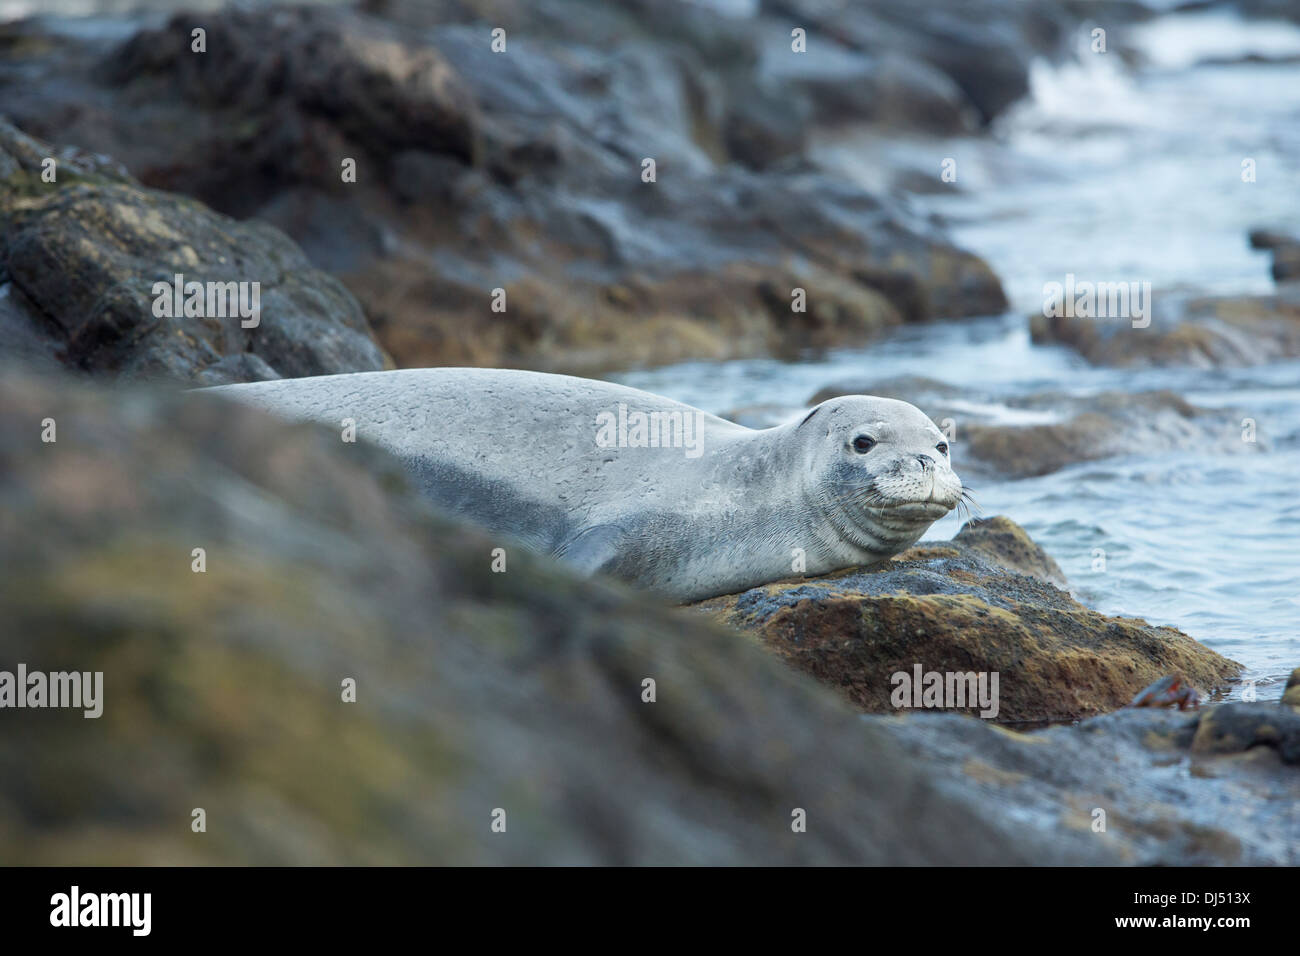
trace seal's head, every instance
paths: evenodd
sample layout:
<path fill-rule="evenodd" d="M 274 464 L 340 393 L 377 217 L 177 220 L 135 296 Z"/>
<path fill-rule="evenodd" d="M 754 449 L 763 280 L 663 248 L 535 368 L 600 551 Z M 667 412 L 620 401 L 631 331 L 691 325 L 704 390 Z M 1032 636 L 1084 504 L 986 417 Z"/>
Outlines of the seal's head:
<path fill-rule="evenodd" d="M 917 407 L 898 400 L 866 396 L 844 396 L 820 404 L 797 426 L 808 444 L 812 475 L 808 493 L 816 510 L 843 542 L 881 561 L 913 545 L 933 522 L 947 514 L 963 500 L 963 484 L 951 467 L 947 438 Z"/>

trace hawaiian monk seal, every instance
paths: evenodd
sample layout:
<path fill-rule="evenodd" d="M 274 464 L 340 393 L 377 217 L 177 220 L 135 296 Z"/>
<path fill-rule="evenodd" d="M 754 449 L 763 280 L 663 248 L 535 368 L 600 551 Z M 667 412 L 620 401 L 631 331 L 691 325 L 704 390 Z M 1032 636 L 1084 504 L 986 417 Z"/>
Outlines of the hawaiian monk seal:
<path fill-rule="evenodd" d="M 283 417 L 339 426 L 354 419 L 357 437 L 387 448 L 403 461 L 424 493 L 443 509 L 561 559 L 586 573 L 603 572 L 686 602 L 745 589 L 800 573 L 817 574 L 882 561 L 914 544 L 931 524 L 956 506 L 965 492 L 950 464 L 946 438 L 920 410 L 900 400 L 850 395 L 821 403 L 798 421 L 763 430 L 749 429 L 663 397 L 620 385 L 573 377 L 514 370 L 435 368 L 335 375 L 234 385 L 205 390 L 264 408 Z"/>

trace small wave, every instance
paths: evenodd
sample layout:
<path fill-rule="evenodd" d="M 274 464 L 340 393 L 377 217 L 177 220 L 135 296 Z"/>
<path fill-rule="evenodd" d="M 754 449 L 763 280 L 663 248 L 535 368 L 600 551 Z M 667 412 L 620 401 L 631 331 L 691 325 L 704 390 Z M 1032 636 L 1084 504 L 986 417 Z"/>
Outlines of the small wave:
<path fill-rule="evenodd" d="M 1134 45 L 1153 66 L 1169 70 L 1185 69 L 1203 61 L 1222 61 L 1257 57 L 1279 59 L 1300 56 L 1300 27 L 1284 20 L 1244 20 L 1226 10 L 1165 16 L 1134 26 L 1130 36 Z"/>

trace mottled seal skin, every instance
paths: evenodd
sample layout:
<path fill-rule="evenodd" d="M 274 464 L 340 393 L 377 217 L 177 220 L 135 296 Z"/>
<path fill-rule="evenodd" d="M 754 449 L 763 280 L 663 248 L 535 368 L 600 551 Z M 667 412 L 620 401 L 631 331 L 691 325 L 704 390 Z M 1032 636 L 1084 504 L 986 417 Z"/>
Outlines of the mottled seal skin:
<path fill-rule="evenodd" d="M 651 393 L 601 381 L 515 370 L 437 368 L 349 374 L 224 386 L 203 391 L 259 406 L 288 419 L 321 422 L 341 429 L 344 418 L 355 420 L 357 437 L 387 448 L 403 461 L 424 493 L 442 508 L 590 573 L 604 572 L 683 602 L 734 592 L 800 573 L 815 574 L 882 561 L 910 546 L 961 499 L 963 485 L 951 469 L 945 437 L 923 413 L 903 401 L 851 395 L 824 402 L 801 419 L 764 431 L 749 429 Z M 600 422 L 618 414 L 620 403 L 630 413 L 680 413 L 701 427 L 698 447 L 601 447 Z"/>

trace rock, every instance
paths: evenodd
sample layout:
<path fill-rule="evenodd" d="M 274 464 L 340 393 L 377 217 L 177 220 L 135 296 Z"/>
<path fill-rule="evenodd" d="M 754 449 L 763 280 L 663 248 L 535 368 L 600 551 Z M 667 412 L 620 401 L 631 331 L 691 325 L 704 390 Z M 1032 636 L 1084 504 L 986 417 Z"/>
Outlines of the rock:
<path fill-rule="evenodd" d="M 313 268 L 288 238 L 261 223 L 239 223 L 187 199 L 143 188 L 105 159 L 57 151 L 0 121 L 0 170 L 7 170 L 0 199 L 0 322 L 15 347 L 10 357 L 128 378 L 152 378 L 203 384 L 381 369 L 385 362 L 356 301 L 336 279 Z M 155 315 L 158 281 L 171 286 L 176 275 L 202 283 L 258 283 L 259 323 L 248 329 L 222 291 L 220 315 L 205 302 L 206 317 Z M 56 182 L 43 182 L 42 160 L 57 156 Z"/>
<path fill-rule="evenodd" d="M 776 404 L 759 404 L 731 409 L 722 412 L 718 416 L 751 429 L 763 429 L 777 426 L 807 413 L 805 409 Z"/>
<path fill-rule="evenodd" d="M 952 540 L 956 544 L 984 557 L 990 564 L 1047 582 L 1062 590 L 1069 590 L 1066 578 L 1056 561 L 1015 522 L 1003 516 L 996 516 L 985 520 L 973 521 L 966 524 Z"/>
<path fill-rule="evenodd" d="M 1271 719 L 1282 709 L 1273 704 L 1226 704 L 1196 712 L 1124 710 L 1082 722 L 1024 734 L 950 714 L 914 714 L 901 718 L 869 718 L 892 726 L 894 738 L 954 791 L 968 794 L 992 816 L 1015 815 L 1030 831 L 1046 825 L 1061 834 L 1087 834 L 1128 864 L 1149 865 L 1178 861 L 1179 865 L 1296 865 L 1300 823 L 1294 811 L 1300 796 L 1300 775 L 1275 746 L 1234 746 L 1212 753 L 1194 743 L 1234 710 L 1244 722 Z"/>
<path fill-rule="evenodd" d="M 790 103 L 803 104 L 820 127 L 873 123 L 891 131 L 916 131 L 946 135 L 969 133 L 978 128 L 978 115 L 962 90 L 945 73 L 926 63 L 891 51 L 872 56 L 828 41 L 819 43 L 816 56 L 803 56 L 790 52 L 788 31 L 773 31 L 759 67 L 760 74 L 781 85 L 786 114 L 790 112 Z"/>
<path fill-rule="evenodd" d="M 477 118 L 472 96 L 442 56 L 432 47 L 411 45 L 379 21 L 333 9 L 282 7 L 255 11 L 229 9 L 204 17 L 208 47 L 218 55 L 195 55 L 191 50 L 191 14 L 177 14 L 164 28 L 142 30 L 100 62 L 98 72 L 153 128 L 172 120 L 180 109 L 196 110 L 216 121 L 185 144 L 191 151 L 172 158 L 174 181 L 156 171 L 150 183 L 211 198 L 238 192 L 228 200 L 244 203 L 305 179 L 345 193 L 336 147 L 346 141 L 366 143 L 371 153 L 391 154 L 413 146 L 469 162 L 477 153 Z M 149 168 L 160 156 L 141 143 L 128 166 Z M 211 148 L 220 140 L 225 156 L 203 156 L 194 151 Z"/>
<path fill-rule="evenodd" d="M 1300 355 L 1300 304 L 1286 296 L 1251 296 L 1204 297 L 1180 301 L 1157 300 L 1157 310 L 1148 327 L 1134 329 L 1129 319 L 1109 319 L 1030 316 L 1031 338 L 1037 344 L 1066 345 L 1078 351 L 1092 364 L 1125 367 L 1188 365 L 1201 368 L 1255 365 Z"/>
<path fill-rule="evenodd" d="M 805 100 L 791 96 L 785 88 L 759 84 L 752 85 L 747 96 L 734 98 L 721 122 L 722 141 L 727 155 L 753 169 L 762 170 L 803 154 L 808 142 L 809 108 Z"/>
<path fill-rule="evenodd" d="M 1072 720 L 1124 707 L 1137 691 L 1166 673 L 1181 672 L 1201 691 L 1213 691 L 1241 667 L 1173 628 L 1152 626 L 1139 619 L 1108 617 L 1084 607 L 1066 593 L 1060 568 L 1008 518 L 966 525 L 947 545 L 919 545 L 875 569 L 856 569 L 815 578 L 793 579 L 694 605 L 706 617 L 752 632 L 777 656 L 843 694 L 856 707 L 866 712 L 893 713 L 894 674 L 921 672 L 999 673 L 1000 699 L 996 720 L 1012 723 Z"/>
<path fill-rule="evenodd" d="M 1271 273 L 1274 280 L 1279 283 L 1300 280 L 1300 238 L 1288 233 L 1264 229 L 1257 229 L 1250 232 L 1249 241 L 1252 248 L 1271 250 L 1273 259 Z"/>
<path fill-rule="evenodd" d="M 1273 748 L 1284 763 L 1300 765 L 1300 715 L 1287 706 L 1273 707 L 1258 707 L 1251 704 L 1234 702 L 1223 704 L 1208 711 L 1198 723 L 1192 745 L 1193 751 L 1207 753 L 1240 753 L 1258 745 Z"/>
<path fill-rule="evenodd" d="M 1298 668 L 1291 673 L 1285 686 L 1281 701 L 1284 705 L 1300 711 L 1300 668 Z"/>
<path fill-rule="evenodd" d="M 77 710 L 4 710 L 0 750 L 0 835 L 9 861 L 21 864 L 1092 864 L 1281 863 L 1297 839 L 1297 776 L 1267 744 L 1238 754 L 1191 750 L 1199 715 L 1131 711 L 1024 735 L 951 714 L 866 719 L 747 639 L 607 582 L 576 579 L 560 565 L 434 515 L 393 459 L 325 430 L 287 424 L 214 398 L 0 369 L 0 657 L 6 667 L 103 672 L 103 716 L 88 721 Z M 993 534 L 966 534 L 980 548 L 1039 571 L 1042 560 L 1012 527 L 992 524 Z M 189 827 L 194 806 L 206 809 L 207 832 L 197 840 Z M 507 548 L 507 572 L 491 572 L 492 547 Z M 57 442 L 41 442 L 42 418 L 57 421 Z M 1091 831 L 1094 807 L 1108 811 L 1104 834 Z M 794 809 L 807 812 L 807 833 L 791 833 Z M 496 809 L 505 812 L 506 834 L 490 830 Z M 655 702 L 642 701 L 645 678 L 655 679 Z M 355 680 L 355 703 L 341 699 L 347 678 Z"/>
<path fill-rule="evenodd" d="M 889 51 L 926 62 L 952 79 L 986 124 L 1029 91 L 1029 67 L 1035 56 L 1059 57 L 1063 53 L 1073 20 L 1061 8 L 1038 4 L 1003 3 L 998 0 L 968 0 L 939 7 L 909 5 L 821 3 L 816 0 L 766 0 L 765 8 L 809 30 L 811 46 L 828 40 L 868 54 Z"/>
<path fill-rule="evenodd" d="M 1232 409 L 1206 409 L 1193 406 L 1170 391 L 1148 393 L 1101 393 L 1075 402 L 1065 401 L 1055 407 L 1085 406 L 1087 410 L 1065 412 L 1066 420 L 1042 425 L 985 425 L 972 423 L 959 430 L 958 453 L 978 461 L 981 471 L 1016 478 L 1047 474 L 1077 463 L 1135 454 L 1191 449 L 1228 454 L 1260 451 L 1260 444 L 1241 441 L 1241 416 Z"/>
<path fill-rule="evenodd" d="M 204 15 L 211 57 L 189 53 L 191 19 L 184 13 L 117 43 L 35 21 L 0 26 L 12 58 L 0 63 L 0 78 L 19 126 L 114 155 L 145 185 L 190 194 L 228 216 L 261 218 L 284 231 L 358 296 L 381 344 L 399 365 L 506 365 L 583 372 L 684 359 L 764 355 L 866 342 L 900 322 L 1001 312 L 1007 301 L 990 267 L 897 202 L 866 193 L 816 169 L 803 152 L 816 103 L 760 68 L 759 36 L 771 23 L 723 18 L 690 3 L 672 3 L 672 22 L 659 4 L 618 7 L 575 0 L 543 0 L 508 10 L 451 4 L 371 3 L 372 15 L 346 8 L 223 10 Z M 953 91 L 932 65 L 873 52 L 882 122 L 909 112 L 913 87 L 930 89 L 936 110 Z M 508 29 L 507 54 L 492 53 L 480 15 Z M 640 181 L 645 158 L 656 161 L 656 181 Z M 791 309 L 795 288 L 807 294 L 807 312 Z M 343 160 L 356 162 L 356 182 L 343 182 Z M 493 311 L 496 288 L 505 292 L 506 312 Z"/>
<path fill-rule="evenodd" d="M 841 380 L 828 385 L 819 390 L 808 399 L 808 405 L 812 406 L 828 400 L 846 395 L 863 394 L 884 396 L 906 401 L 919 407 L 936 406 L 941 402 L 962 398 L 963 390 L 936 379 L 914 375 L 900 375 L 883 378 L 866 378 Z"/>
<path fill-rule="evenodd" d="M 843 382 L 822 389 L 808 400 L 811 405 L 845 394 L 877 394 L 898 398 L 917 405 L 936 422 L 952 421 L 954 458 L 959 474 L 1016 478 L 1044 475 L 1078 463 L 1128 455 L 1193 449 L 1208 454 L 1250 454 L 1269 449 L 1268 443 L 1261 435 L 1253 442 L 1242 441 L 1242 412 L 1232 408 L 1202 408 L 1167 390 L 1134 393 L 1110 392 L 1082 395 L 1051 392 L 1005 397 L 959 389 L 931 380 L 909 377 L 877 381 Z"/>

